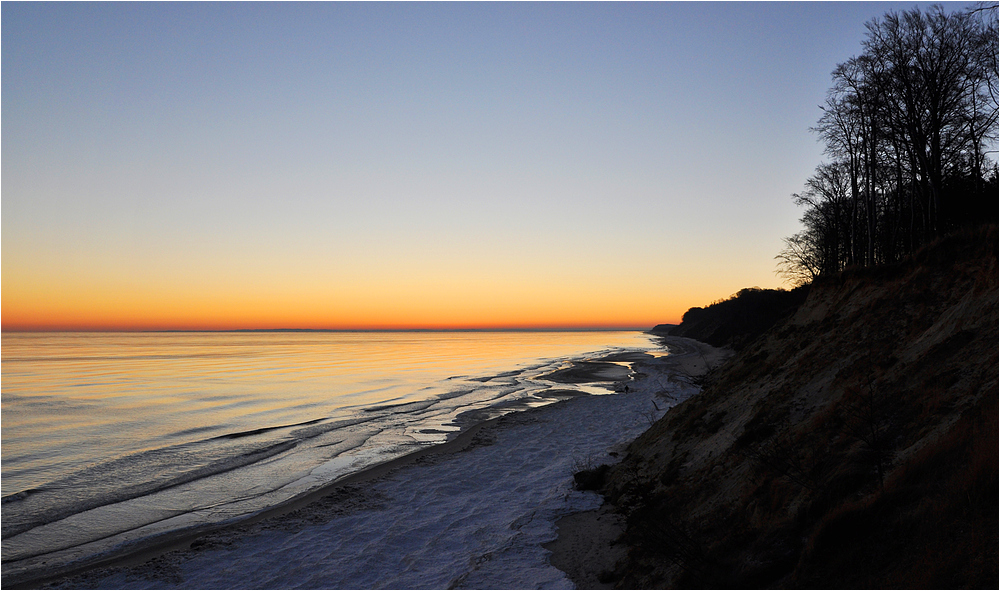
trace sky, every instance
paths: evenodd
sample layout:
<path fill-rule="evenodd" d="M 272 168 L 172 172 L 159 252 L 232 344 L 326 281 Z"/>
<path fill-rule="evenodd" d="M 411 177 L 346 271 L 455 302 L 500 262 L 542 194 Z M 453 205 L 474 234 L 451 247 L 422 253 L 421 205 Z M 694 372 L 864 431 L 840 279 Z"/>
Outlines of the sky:
<path fill-rule="evenodd" d="M 280 328 L 494 328 L 647 327 L 680 321 L 683 313 L 752 286 L 782 287 L 773 259 L 803 214 L 790 199 L 824 158 L 813 127 L 836 65 L 861 52 L 866 20 L 928 3 L 807 2 L 671 3 L 2 3 L 2 31 L 2 330 L 93 330 Z"/>

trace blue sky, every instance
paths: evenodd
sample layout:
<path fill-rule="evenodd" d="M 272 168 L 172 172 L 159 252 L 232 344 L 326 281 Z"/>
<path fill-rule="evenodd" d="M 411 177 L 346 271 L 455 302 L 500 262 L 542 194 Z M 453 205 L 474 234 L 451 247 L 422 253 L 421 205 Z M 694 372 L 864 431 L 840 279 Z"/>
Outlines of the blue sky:
<path fill-rule="evenodd" d="M 496 322 L 535 322 L 564 303 L 581 311 L 578 323 L 672 321 L 686 309 L 750 286 L 777 287 L 773 258 L 802 215 L 790 199 L 822 159 L 821 146 L 807 128 L 815 124 L 835 65 L 860 52 L 866 20 L 927 3 L 452 3 L 165 3 L 3 3 L 2 8 L 2 236 L 4 305 L 68 319 L 74 307 L 51 293 L 79 294 L 77 308 L 143 310 L 143 303 L 184 311 L 239 300 L 248 311 L 298 306 L 333 324 L 348 318 L 435 318 L 431 303 L 413 308 L 412 301 L 439 299 L 463 310 L 457 323 L 473 324 L 505 309 Z M 373 291 L 400 297 L 364 302 Z"/>

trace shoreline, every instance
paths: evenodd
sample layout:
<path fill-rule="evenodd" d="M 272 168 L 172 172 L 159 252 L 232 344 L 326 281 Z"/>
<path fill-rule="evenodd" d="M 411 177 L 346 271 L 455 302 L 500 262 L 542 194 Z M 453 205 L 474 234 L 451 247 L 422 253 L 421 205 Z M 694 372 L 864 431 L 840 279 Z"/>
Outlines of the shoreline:
<path fill-rule="evenodd" d="M 627 551 L 620 539 L 625 530 L 623 518 L 608 503 L 604 503 L 600 508 L 567 515 L 557 522 L 557 539 L 543 546 L 551 552 L 550 563 L 565 573 L 578 589 L 613 589 L 613 583 L 601 581 L 625 558 Z M 662 345 L 678 351 L 669 355 L 663 363 L 671 369 L 692 379 L 700 378 L 729 359 L 734 353 L 728 349 L 720 349 L 692 339 L 657 335 Z"/>
<path fill-rule="evenodd" d="M 278 518 L 306 507 L 324 498 L 340 488 L 355 485 L 380 478 L 400 469 L 416 464 L 426 456 L 439 454 L 444 455 L 457 453 L 473 447 L 477 444 L 475 439 L 480 431 L 499 422 L 509 414 L 474 424 L 460 433 L 453 440 L 423 448 L 344 476 L 311 491 L 259 512 L 232 522 L 206 526 L 162 534 L 156 538 L 132 550 L 126 549 L 69 567 L 53 574 L 4 582 L 2 587 L 14 589 L 33 589 L 100 570 L 137 566 L 170 552 L 187 550 L 199 539 L 209 535 L 231 532 L 247 529 L 261 522 Z M 551 404 L 561 404 L 564 399 Z"/>
<path fill-rule="evenodd" d="M 241 533 L 241 529 L 248 529 L 261 522 L 278 518 L 313 504 L 341 488 L 359 484 L 380 478 L 400 469 L 417 464 L 421 459 L 431 455 L 446 455 L 461 452 L 477 445 L 476 436 L 484 429 L 496 424 L 509 414 L 472 425 L 450 441 L 430 446 L 344 476 L 307 493 L 233 522 L 162 534 L 159 538 L 133 550 L 124 549 L 109 556 L 100 556 L 91 561 L 75 565 L 55 573 L 21 580 L 5 581 L 3 587 L 13 589 L 35 589 L 98 571 L 137 566 L 172 552 L 188 550 L 200 539 L 213 534 Z M 565 401 L 561 400 L 551 404 L 559 404 Z"/>
<path fill-rule="evenodd" d="M 102 556 L 41 575 L 5 581 L 3 586 L 13 588 L 34 588 L 50 585 L 74 587 L 98 580 L 113 572 L 138 568 L 160 561 L 164 556 L 189 554 L 206 545 L 205 540 L 220 537 L 238 540 L 268 527 L 279 527 L 289 514 L 300 512 L 314 505 L 318 507 L 325 498 L 388 477 L 395 472 L 429 461 L 433 463 L 449 456 L 481 446 L 489 446 L 498 432 L 520 424 L 540 420 L 576 398 L 571 390 L 562 391 L 558 385 L 551 392 L 566 396 L 561 400 L 539 407 L 519 411 L 473 424 L 449 441 L 424 448 L 345 476 L 307 493 L 234 522 L 163 534 L 159 539 L 148 540 L 140 547 L 122 549 L 114 554 Z M 549 379 L 563 388 L 571 388 L 573 384 L 609 383 L 609 366 L 623 368 L 614 362 L 634 362 L 635 378 L 645 377 L 641 370 L 648 364 L 655 364 L 666 373 L 674 372 L 691 377 L 697 376 L 716 354 L 699 347 L 700 343 L 670 337 L 660 342 L 670 347 L 671 354 L 657 358 L 644 354 L 630 354 L 586 361 L 573 361 L 571 367 L 554 372 L 567 379 Z M 620 382 L 632 379 L 628 372 L 614 372 L 613 381 Z"/>
<path fill-rule="evenodd" d="M 446 456 L 462 452 L 481 445 L 490 445 L 478 439 L 482 432 L 501 427 L 506 423 L 528 418 L 533 414 L 549 410 L 564 404 L 576 396 L 589 396 L 585 393 L 564 388 L 553 388 L 550 392 L 559 399 L 546 405 L 520 410 L 472 424 L 449 441 L 428 446 L 341 477 L 304 494 L 235 521 L 162 534 L 155 539 L 135 543 L 141 547 L 121 550 L 61 569 L 51 574 L 3 582 L 3 588 L 20 589 L 35 589 L 99 571 L 138 566 L 169 553 L 188 550 L 201 538 L 213 535 L 241 534 L 260 523 L 281 518 L 286 515 L 306 508 L 318 502 L 342 488 L 354 486 L 385 477 L 396 471 L 417 465 L 423 460 L 432 456 Z M 607 382 L 604 378 L 590 382 Z"/>
<path fill-rule="evenodd" d="M 598 375 L 577 375 L 573 372 L 589 373 L 585 364 L 595 361 L 570 360 L 572 366 L 557 371 L 573 373 L 578 378 L 569 383 L 551 379 L 553 386 L 547 393 L 555 400 L 540 407 L 519 409 L 501 416 L 475 421 L 448 441 L 428 446 L 344 476 L 298 496 L 250 515 L 226 522 L 169 532 L 76 562 L 72 562 L 47 570 L 43 567 L 26 568 L 23 572 L 4 577 L 3 586 L 11 588 L 35 588 L 60 582 L 104 570 L 133 567 L 173 552 L 187 550 L 202 537 L 229 532 L 237 534 L 267 520 L 275 520 L 314 504 L 340 489 L 361 484 L 384 477 L 398 470 L 415 465 L 432 456 L 445 456 L 468 450 L 481 444 L 480 434 L 522 415 L 528 417 L 540 411 L 561 405 L 578 396 L 588 396 L 585 392 L 572 389 L 574 385 L 607 384 L 632 379 L 626 368 L 616 365 L 622 371 L 610 376 L 603 372 Z"/>

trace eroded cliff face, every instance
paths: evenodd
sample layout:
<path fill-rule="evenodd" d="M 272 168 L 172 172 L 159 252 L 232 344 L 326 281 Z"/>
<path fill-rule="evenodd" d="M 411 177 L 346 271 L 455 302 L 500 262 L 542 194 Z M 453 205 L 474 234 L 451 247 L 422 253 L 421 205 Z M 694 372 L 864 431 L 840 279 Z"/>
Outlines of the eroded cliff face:
<path fill-rule="evenodd" d="M 604 492 L 627 518 L 628 556 L 609 577 L 620 587 L 993 587 L 997 586 L 998 410 L 998 281 L 996 225 L 941 241 L 905 262 L 888 268 L 854 271 L 814 284 L 803 306 L 715 372 L 701 394 L 675 408 L 632 444 L 625 459 L 613 468 Z"/>

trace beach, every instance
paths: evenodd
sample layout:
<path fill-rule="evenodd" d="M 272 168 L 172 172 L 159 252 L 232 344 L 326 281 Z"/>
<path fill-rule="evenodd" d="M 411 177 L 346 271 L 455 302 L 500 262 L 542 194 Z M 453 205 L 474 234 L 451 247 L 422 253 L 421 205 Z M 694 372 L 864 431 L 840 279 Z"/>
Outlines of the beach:
<path fill-rule="evenodd" d="M 601 496 L 573 488 L 573 473 L 586 467 L 615 462 L 622 449 L 668 409 L 699 391 L 691 380 L 725 357 L 727 353 L 688 339 L 665 338 L 670 355 L 658 357 L 634 352 L 574 363 L 553 377 L 560 384 L 617 381 L 616 393 L 602 396 L 563 394 L 563 401 L 478 423 L 445 444 L 429 447 L 340 479 L 323 488 L 228 527 L 184 532 L 134 554 L 109 557 L 79 573 L 34 583 L 66 588 L 570 588 L 587 580 L 581 564 L 572 565 L 576 553 L 550 544 L 587 534 L 594 523 L 586 517 L 601 507 Z M 612 369 L 626 360 L 633 374 Z M 576 525 L 559 519 L 583 513 Z"/>
<path fill-rule="evenodd" d="M 304 497 L 341 479 L 448 442 L 470 428 L 494 418 L 588 393 L 609 394 L 614 380 L 569 384 L 542 378 L 572 368 L 571 359 L 589 365 L 610 355 L 664 352 L 649 335 L 636 331 L 516 331 L 372 332 L 311 331 L 299 332 L 68 333 L 3 333 L 2 581 L 5 586 L 90 565 L 110 557 L 158 546 L 181 535 L 196 534 L 258 516 Z M 609 371 L 620 378 L 628 376 L 628 362 L 601 362 L 601 375 Z"/>

